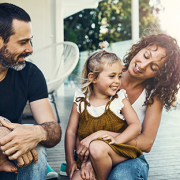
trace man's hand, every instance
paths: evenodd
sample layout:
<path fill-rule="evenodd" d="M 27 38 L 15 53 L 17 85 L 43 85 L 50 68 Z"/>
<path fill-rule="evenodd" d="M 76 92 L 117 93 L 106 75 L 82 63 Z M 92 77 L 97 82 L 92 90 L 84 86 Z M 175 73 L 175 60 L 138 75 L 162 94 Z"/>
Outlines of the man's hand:
<path fill-rule="evenodd" d="M 0 148 L 4 154 L 8 156 L 9 160 L 14 160 L 35 148 L 39 142 L 40 142 L 45 139 L 42 138 L 44 138 L 40 132 L 41 132 L 42 127 L 36 126 L 32 126 L 24 125 L 13 123 L 5 122 L 4 120 L 0 119 L 1 124 L 5 127 L 12 130 L 10 133 L 0 139 Z"/>
<path fill-rule="evenodd" d="M 17 165 L 20 167 L 26 167 L 28 165 L 33 161 L 35 163 L 37 163 L 38 159 L 38 154 L 36 150 L 34 149 L 32 150 L 26 154 L 23 155 L 17 159 Z M 8 128 L 2 126 L 1 128 L 0 126 L 0 138 L 4 137 L 5 136 L 11 132 Z"/>
<path fill-rule="evenodd" d="M 7 135 L 11 132 L 8 128 L 1 126 L 0 127 L 0 139 Z M 0 120 L 1 120 L 1 119 L 0 118 Z"/>
<path fill-rule="evenodd" d="M 36 150 L 34 149 L 32 150 L 18 158 L 17 161 L 17 165 L 20 167 L 25 167 L 29 165 L 29 163 L 30 165 L 32 161 L 35 163 L 37 163 L 38 159 L 38 154 Z"/>

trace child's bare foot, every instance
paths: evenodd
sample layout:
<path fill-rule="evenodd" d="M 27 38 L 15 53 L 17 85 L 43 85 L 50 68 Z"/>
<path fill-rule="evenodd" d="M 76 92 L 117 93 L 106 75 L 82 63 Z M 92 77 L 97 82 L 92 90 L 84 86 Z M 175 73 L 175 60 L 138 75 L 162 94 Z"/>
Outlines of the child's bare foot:
<path fill-rule="evenodd" d="M 1 159 L 0 164 L 0 171 L 11 172 L 13 172 L 17 174 L 18 173 L 18 169 L 14 164 L 7 160 L 2 161 Z"/>

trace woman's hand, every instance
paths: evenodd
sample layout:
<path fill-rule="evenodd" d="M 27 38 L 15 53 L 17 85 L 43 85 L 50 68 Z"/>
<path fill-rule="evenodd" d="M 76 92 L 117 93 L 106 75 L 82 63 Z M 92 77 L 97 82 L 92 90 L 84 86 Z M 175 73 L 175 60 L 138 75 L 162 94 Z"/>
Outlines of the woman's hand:
<path fill-rule="evenodd" d="M 110 140 L 109 144 L 112 144 L 117 143 L 114 137 L 106 134 L 103 135 L 99 137 L 105 140 Z"/>
<path fill-rule="evenodd" d="M 82 157 L 85 157 L 86 161 L 87 160 L 89 153 L 89 145 L 92 140 L 99 137 L 104 134 L 106 134 L 102 131 L 98 131 L 88 136 L 79 142 L 79 141 L 78 137 L 77 140 L 76 144 L 77 146 L 76 148 L 76 152 L 78 156 L 78 158 L 82 159 Z"/>
<path fill-rule="evenodd" d="M 67 174 L 69 177 L 71 179 L 74 173 L 74 171 L 79 170 L 77 166 L 77 164 L 74 160 L 72 163 L 67 163 L 66 170 Z"/>
<path fill-rule="evenodd" d="M 82 163 L 83 159 L 85 161 L 87 161 L 89 154 L 89 145 L 92 140 L 97 138 L 100 137 L 101 137 L 106 134 L 109 136 L 112 136 L 112 138 L 111 137 L 113 143 L 114 141 L 114 139 L 112 139 L 113 137 L 115 137 L 121 133 L 118 133 L 108 131 L 100 130 L 96 132 L 83 139 L 82 141 L 78 142 L 78 139 L 77 140 L 78 143 L 77 144 L 76 152 L 78 157 L 81 161 Z"/>
<path fill-rule="evenodd" d="M 90 143 L 92 139 L 91 136 L 89 136 L 87 137 L 78 143 L 78 145 L 76 151 L 78 157 L 81 161 L 81 162 L 85 161 L 86 162 L 89 156 L 89 143 Z"/>
<path fill-rule="evenodd" d="M 81 172 L 80 173 L 83 180 L 96 180 L 93 168 L 92 167 L 90 160 L 86 161 L 88 162 L 83 162 L 81 166 Z"/>

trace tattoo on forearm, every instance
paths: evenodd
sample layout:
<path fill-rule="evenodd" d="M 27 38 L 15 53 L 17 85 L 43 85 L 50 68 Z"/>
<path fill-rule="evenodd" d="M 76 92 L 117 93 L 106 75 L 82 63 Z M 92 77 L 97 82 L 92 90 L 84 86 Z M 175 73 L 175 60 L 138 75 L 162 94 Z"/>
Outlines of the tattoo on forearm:
<path fill-rule="evenodd" d="M 61 129 L 58 123 L 53 121 L 54 122 L 48 122 L 40 124 L 47 133 L 47 137 L 46 141 L 43 141 L 40 143 L 46 147 L 52 147 L 56 145 L 56 144 L 60 142 L 61 136 Z"/>

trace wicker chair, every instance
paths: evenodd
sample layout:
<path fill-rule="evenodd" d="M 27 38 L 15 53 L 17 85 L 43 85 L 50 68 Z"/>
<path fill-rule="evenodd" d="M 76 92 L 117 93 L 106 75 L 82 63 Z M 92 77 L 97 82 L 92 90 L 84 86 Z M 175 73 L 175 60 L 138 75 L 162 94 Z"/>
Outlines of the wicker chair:
<path fill-rule="evenodd" d="M 56 105 L 55 99 L 54 97 L 54 93 L 61 85 L 64 81 L 71 73 L 75 68 L 78 62 L 79 58 L 79 50 L 76 44 L 72 42 L 64 41 L 66 42 L 61 42 L 47 46 L 41 49 L 34 52 L 27 60 L 33 62 L 43 73 L 45 77 L 47 84 L 49 97 L 50 101 L 54 106 L 57 117 L 58 124 L 59 122 L 60 124 L 60 120 Z"/>

